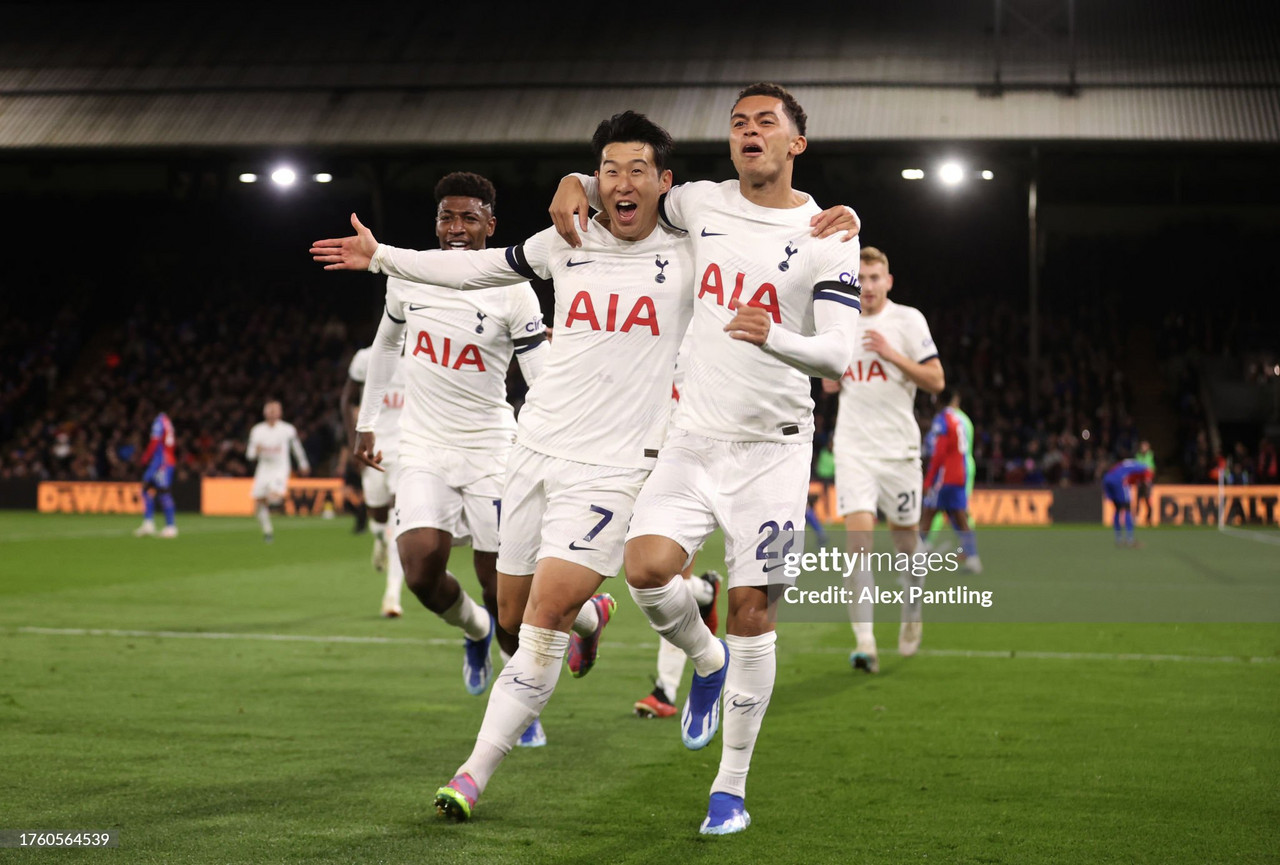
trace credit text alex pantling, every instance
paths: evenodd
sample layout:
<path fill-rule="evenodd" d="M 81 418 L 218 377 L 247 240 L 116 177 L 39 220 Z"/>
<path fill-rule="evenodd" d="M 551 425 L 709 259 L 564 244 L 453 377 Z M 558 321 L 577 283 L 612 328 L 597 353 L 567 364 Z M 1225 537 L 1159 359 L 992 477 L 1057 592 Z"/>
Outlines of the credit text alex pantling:
<path fill-rule="evenodd" d="M 841 586 L 829 586 L 823 589 L 804 590 L 794 586 L 788 586 L 783 593 L 783 601 L 790 604 L 830 605 L 919 603 L 925 605 L 975 605 L 987 608 L 993 606 L 993 592 L 989 590 L 975 590 L 965 586 L 955 586 L 944 589 L 928 590 L 915 586 L 899 590 L 885 590 L 878 587 L 866 587 L 861 593 Z"/>

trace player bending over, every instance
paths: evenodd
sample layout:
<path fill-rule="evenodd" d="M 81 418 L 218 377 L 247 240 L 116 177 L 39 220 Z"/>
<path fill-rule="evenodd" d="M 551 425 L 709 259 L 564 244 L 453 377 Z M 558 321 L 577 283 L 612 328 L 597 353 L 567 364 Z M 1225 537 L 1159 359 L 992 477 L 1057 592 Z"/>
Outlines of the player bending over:
<path fill-rule="evenodd" d="M 1134 524 L 1131 501 L 1132 497 L 1129 488 L 1130 484 L 1150 484 L 1152 479 L 1151 469 L 1143 462 L 1137 459 L 1127 458 L 1112 466 L 1103 477 L 1104 495 L 1114 505 L 1113 526 L 1116 546 L 1135 548 L 1142 545 L 1134 538 Z"/>

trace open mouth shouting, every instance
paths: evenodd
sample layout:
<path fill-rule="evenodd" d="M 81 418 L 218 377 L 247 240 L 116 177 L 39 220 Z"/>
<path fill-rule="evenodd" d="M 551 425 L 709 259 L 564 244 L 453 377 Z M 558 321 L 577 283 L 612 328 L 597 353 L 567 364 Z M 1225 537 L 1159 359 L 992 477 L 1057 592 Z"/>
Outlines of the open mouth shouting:
<path fill-rule="evenodd" d="M 622 199 L 617 202 L 615 206 L 619 223 L 625 225 L 629 225 L 634 224 L 638 211 L 638 207 L 636 203 L 626 199 Z"/>

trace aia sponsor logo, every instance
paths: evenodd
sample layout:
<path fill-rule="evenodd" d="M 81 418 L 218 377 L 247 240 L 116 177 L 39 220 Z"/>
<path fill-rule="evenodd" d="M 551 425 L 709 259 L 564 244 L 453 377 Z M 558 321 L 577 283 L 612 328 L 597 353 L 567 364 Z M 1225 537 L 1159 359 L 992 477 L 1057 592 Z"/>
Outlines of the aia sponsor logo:
<path fill-rule="evenodd" d="M 706 297 L 714 300 L 717 305 L 727 306 L 730 301 L 736 300 L 741 305 L 758 307 L 769 313 L 773 322 L 778 324 L 782 322 L 776 286 L 769 283 L 764 283 L 755 288 L 749 300 L 743 303 L 742 298 L 745 288 L 746 275 L 740 272 L 736 273 L 731 294 L 726 299 L 725 292 L 725 281 L 719 265 L 710 263 L 702 278 L 698 296 L 699 300 Z"/>
<path fill-rule="evenodd" d="M 425 330 L 418 333 L 413 353 L 414 358 L 421 356 L 427 361 L 456 370 L 470 369 L 479 372 L 485 372 L 486 368 L 480 350 L 474 344 L 464 343 L 460 348 L 448 337 L 433 337 Z"/>
<path fill-rule="evenodd" d="M 654 302 L 651 297 L 642 295 L 633 302 L 630 309 L 619 323 L 619 294 L 608 294 L 602 321 L 590 293 L 584 290 L 578 292 L 570 304 L 565 321 L 565 328 L 571 328 L 576 324 L 587 329 L 599 331 L 626 333 L 634 329 L 648 329 L 653 336 L 660 336 L 660 331 Z"/>
<path fill-rule="evenodd" d="M 865 382 L 877 379 L 888 381 L 884 368 L 879 358 L 866 363 L 861 360 L 850 366 L 842 377 L 842 381 L 846 379 L 852 382 Z"/>

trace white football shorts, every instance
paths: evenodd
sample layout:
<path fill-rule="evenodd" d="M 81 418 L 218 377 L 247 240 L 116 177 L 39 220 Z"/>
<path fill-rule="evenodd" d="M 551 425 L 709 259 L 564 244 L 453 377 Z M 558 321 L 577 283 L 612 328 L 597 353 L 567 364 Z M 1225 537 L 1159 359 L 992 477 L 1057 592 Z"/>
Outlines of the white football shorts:
<path fill-rule="evenodd" d="M 251 497 L 256 500 L 265 499 L 273 504 L 283 500 L 286 494 L 290 475 L 288 466 L 282 470 L 274 468 L 264 468 L 260 467 L 254 473 Z"/>
<path fill-rule="evenodd" d="M 496 552 L 498 548 L 498 528 L 506 460 L 506 452 L 476 451 L 438 447 L 433 450 L 429 466 L 421 460 L 401 461 L 395 481 L 396 501 L 392 516 L 393 537 L 417 528 L 431 528 L 451 533 L 454 547 L 469 538 L 474 551 Z"/>
<path fill-rule="evenodd" d="M 802 552 L 812 449 L 812 443 L 750 442 L 729 442 L 711 439 L 673 426 L 659 454 L 658 460 L 638 499 L 627 538 L 658 534 L 676 541 L 687 553 L 686 565 L 718 525 L 723 530 L 730 588 L 783 582 L 781 569 L 788 552 Z"/>
<path fill-rule="evenodd" d="M 555 557 L 578 564 L 606 577 L 616 576 L 621 569 L 627 528 L 635 501 L 650 470 L 592 465 L 546 455 L 517 443 L 513 449 L 502 501 L 498 572 L 520 576 L 533 574 L 538 560 Z"/>
<path fill-rule="evenodd" d="M 909 526 L 918 524 L 920 519 L 923 477 L 921 462 L 918 458 L 896 459 L 882 459 L 843 455 L 838 450 L 835 455 L 837 506 L 838 513 L 843 516 L 859 512 L 875 513 L 878 509 L 892 525 Z"/>

